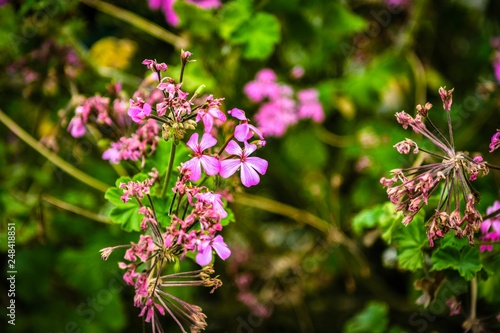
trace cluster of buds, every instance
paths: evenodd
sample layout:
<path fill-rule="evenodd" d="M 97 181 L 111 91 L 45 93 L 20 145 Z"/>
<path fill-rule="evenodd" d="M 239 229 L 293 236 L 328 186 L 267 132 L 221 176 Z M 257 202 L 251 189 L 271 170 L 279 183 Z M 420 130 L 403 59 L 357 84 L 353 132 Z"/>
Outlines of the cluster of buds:
<path fill-rule="evenodd" d="M 432 107 L 430 103 L 416 106 L 417 114 L 413 117 L 404 111 L 396 113 L 396 118 L 405 130 L 410 126 L 415 133 L 422 134 L 434 144 L 441 152 L 432 152 L 417 146 L 417 144 L 408 138 L 394 146 L 399 152 L 405 154 L 423 152 L 439 160 L 438 162 L 402 169 L 396 169 L 391 171 L 392 178 L 383 177 L 380 181 L 383 186 L 387 188 L 387 193 L 390 201 L 396 205 L 396 211 L 400 211 L 404 214 L 403 223 L 407 226 L 423 206 L 428 204 L 429 199 L 438 189 L 440 190 L 439 201 L 434 214 L 427 223 L 427 234 L 431 246 L 433 247 L 435 238 L 442 237 L 452 229 L 457 237 L 468 237 L 470 244 L 474 242 L 474 233 L 478 231 L 481 225 L 482 218 L 475 206 L 478 201 L 478 194 L 471 186 L 471 182 L 475 180 L 478 175 L 485 175 L 489 172 L 488 164 L 479 156 L 472 158 L 465 153 L 455 151 L 450 116 L 453 89 L 440 88 L 439 91 L 448 120 L 449 139 L 434 126 L 429 117 L 429 112 Z"/>

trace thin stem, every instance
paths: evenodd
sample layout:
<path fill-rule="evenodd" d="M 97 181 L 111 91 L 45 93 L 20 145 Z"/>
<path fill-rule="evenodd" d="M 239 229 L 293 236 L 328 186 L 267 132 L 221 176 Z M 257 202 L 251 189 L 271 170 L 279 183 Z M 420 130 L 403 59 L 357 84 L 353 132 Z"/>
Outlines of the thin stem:
<path fill-rule="evenodd" d="M 68 203 L 58 199 L 49 195 L 42 195 L 41 199 L 59 208 L 85 217 L 98 222 L 109 224 L 113 223 L 111 219 L 105 216 L 99 215 L 85 209 Z"/>
<path fill-rule="evenodd" d="M 98 10 L 121 20 L 143 31 L 180 49 L 187 48 L 188 41 L 164 29 L 160 26 L 149 21 L 129 11 L 99 0 L 81 0 L 79 1 Z"/>
<path fill-rule="evenodd" d="M 165 197 L 168 186 L 171 176 L 174 162 L 175 158 L 176 149 L 177 145 L 174 140 L 172 140 L 172 144 L 169 161 L 166 173 L 164 178 L 164 182 L 161 193 L 161 197 L 163 198 Z"/>
<path fill-rule="evenodd" d="M 477 279 L 475 276 L 471 281 L 471 304 L 470 315 L 469 319 L 471 320 L 475 320 L 476 319 L 477 299 Z"/>
<path fill-rule="evenodd" d="M 448 158 L 442 155 L 437 154 L 420 147 L 418 147 L 419 150 L 433 156 L 443 159 L 448 159 Z"/>
<path fill-rule="evenodd" d="M 451 148 L 454 150 L 455 149 L 454 144 L 453 133 L 451 120 L 450 111 L 446 111 L 447 115 L 447 119 L 449 131 L 450 140 L 451 144 Z"/>
<path fill-rule="evenodd" d="M 488 168 L 496 170 L 500 170 L 500 167 L 498 166 L 487 163 L 486 164 L 486 165 Z"/>
<path fill-rule="evenodd" d="M 6 125 L 13 133 L 51 162 L 69 175 L 82 182 L 104 193 L 111 186 L 83 172 L 67 162 L 44 146 L 25 131 L 16 123 L 10 118 L 0 109 L 0 121 Z"/>

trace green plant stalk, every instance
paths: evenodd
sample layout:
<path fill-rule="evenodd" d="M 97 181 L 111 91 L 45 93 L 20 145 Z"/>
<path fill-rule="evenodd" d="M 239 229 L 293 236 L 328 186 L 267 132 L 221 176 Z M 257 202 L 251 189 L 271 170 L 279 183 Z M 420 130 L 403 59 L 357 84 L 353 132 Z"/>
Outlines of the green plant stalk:
<path fill-rule="evenodd" d="M 121 20 L 149 34 L 174 46 L 179 49 L 183 49 L 188 46 L 188 42 L 184 39 L 164 29 L 160 26 L 145 19 L 129 11 L 99 0 L 81 0 L 79 1 L 98 10 Z"/>
<path fill-rule="evenodd" d="M 104 193 L 111 186 L 83 172 L 67 162 L 44 146 L 24 130 L 15 122 L 10 118 L 0 109 L 0 121 L 6 125 L 13 133 L 30 146 L 51 162 L 69 175 L 82 182 Z"/>
<path fill-rule="evenodd" d="M 168 165 L 164 179 L 164 182 L 161 193 L 161 197 L 164 198 L 166 194 L 167 189 L 171 176 L 174 162 L 175 158 L 176 149 L 177 145 L 173 139 L 172 141 L 172 146 Z"/>
<path fill-rule="evenodd" d="M 113 223 L 111 219 L 105 216 L 99 215 L 85 209 L 68 203 L 51 196 L 47 195 L 42 195 L 42 200 L 64 210 L 77 214 L 98 222 L 109 224 Z"/>
<path fill-rule="evenodd" d="M 329 242 L 336 243 L 345 246 L 359 263 L 362 275 L 366 276 L 370 275 L 369 267 L 365 262 L 365 258 L 354 241 L 348 237 L 340 230 L 335 226 L 320 218 L 310 213 L 268 198 L 263 197 L 246 193 L 237 193 L 234 197 L 234 202 L 241 205 L 244 205 L 288 217 L 296 221 L 310 226 L 320 231 L 326 235 Z"/>

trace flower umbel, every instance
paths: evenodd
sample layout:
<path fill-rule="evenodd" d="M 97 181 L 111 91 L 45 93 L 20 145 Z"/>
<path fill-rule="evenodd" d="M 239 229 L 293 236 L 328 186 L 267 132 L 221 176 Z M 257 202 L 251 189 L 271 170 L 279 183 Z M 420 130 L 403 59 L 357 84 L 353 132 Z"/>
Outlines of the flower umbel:
<path fill-rule="evenodd" d="M 488 173 L 489 169 L 487 164 L 480 156 L 472 158 L 465 153 L 455 151 L 450 116 L 453 89 L 447 91 L 440 87 L 439 92 L 443 102 L 443 107 L 448 116 L 449 138 L 445 137 L 434 125 L 429 118 L 429 111 L 432 106 L 429 102 L 425 106 L 417 105 L 417 115 L 413 117 L 403 111 L 396 113 L 397 122 L 405 129 L 411 127 L 415 133 L 422 134 L 436 146 L 441 152 L 432 152 L 417 146 L 412 140 L 407 139 L 393 146 L 401 153 L 407 154 L 413 149 L 413 153 L 423 152 L 441 161 L 437 162 L 403 169 L 391 170 L 392 178 L 383 177 L 380 181 L 383 186 L 387 188 L 387 193 L 390 201 L 396 205 L 396 211 L 400 211 L 404 214 L 403 223 L 407 226 L 423 206 L 428 204 L 429 199 L 436 191 L 440 191 L 439 201 L 434 214 L 427 223 L 427 234 L 431 247 L 437 237 L 442 237 L 452 229 L 459 238 L 467 236 L 471 245 L 474 240 L 474 234 L 481 226 L 482 218 L 475 206 L 479 200 L 478 193 L 471 187 L 471 182 L 475 180 L 479 174 L 484 175 Z"/>

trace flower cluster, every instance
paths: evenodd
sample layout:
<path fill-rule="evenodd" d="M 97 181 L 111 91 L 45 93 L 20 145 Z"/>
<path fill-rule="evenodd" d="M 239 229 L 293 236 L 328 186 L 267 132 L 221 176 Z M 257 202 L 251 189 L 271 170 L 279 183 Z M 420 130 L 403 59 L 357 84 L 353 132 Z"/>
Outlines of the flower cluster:
<path fill-rule="evenodd" d="M 470 243 L 473 243 L 474 234 L 481 226 L 482 218 L 475 206 L 478 200 L 478 195 L 471 186 L 471 181 L 475 180 L 479 174 L 486 174 L 489 170 L 486 162 L 479 156 L 472 158 L 462 152 L 455 152 L 450 116 L 453 90 L 440 89 L 439 91 L 448 120 L 449 138 L 447 138 L 434 126 L 429 117 L 429 112 L 432 107 L 430 103 L 417 106 L 417 115 L 413 117 L 404 111 L 396 113 L 396 118 L 405 130 L 410 126 L 415 133 L 422 134 L 442 152 L 432 152 L 417 146 L 412 140 L 406 139 L 394 146 L 399 152 L 405 154 L 423 152 L 440 160 L 439 162 L 403 169 L 391 170 L 392 178 L 383 177 L 380 181 L 383 186 L 387 188 L 387 193 L 390 201 L 396 205 L 396 210 L 402 212 L 404 216 L 403 223 L 407 225 L 424 205 L 428 204 L 429 198 L 440 188 L 439 202 L 434 214 L 427 224 L 427 232 L 430 244 L 433 247 L 435 238 L 442 237 L 452 229 L 457 237 L 467 236 Z"/>
<path fill-rule="evenodd" d="M 128 262 L 122 262 L 118 265 L 125 270 L 124 281 L 135 288 L 134 304 L 141 309 L 140 314 L 146 322 L 152 322 L 153 332 L 162 332 L 157 315 L 169 314 L 184 332 L 188 327 L 193 333 L 202 330 L 206 327 L 205 317 L 201 309 L 174 296 L 169 291 L 169 287 L 186 286 L 207 286 L 215 289 L 221 285 L 221 281 L 210 276 L 214 273 L 212 264 L 214 252 L 224 261 L 232 254 L 221 234 L 224 219 L 229 215 L 224 205 L 223 195 L 227 197 L 227 189 L 205 186 L 207 177 L 229 178 L 239 170 L 241 182 L 246 188 L 260 183 L 260 176 L 266 173 L 268 165 L 266 160 L 250 155 L 266 143 L 260 130 L 251 124 L 244 111 L 235 108 L 227 112 L 237 121 L 225 123 L 228 118 L 222 108 L 222 98 L 215 98 L 211 95 L 201 99 L 199 89 L 191 96 L 182 90 L 182 84 L 169 77 L 162 78 L 162 72 L 168 71 L 166 64 L 146 59 L 143 64 L 154 73 L 152 78 L 158 82 L 149 95 L 141 88 L 130 102 L 126 113 L 139 129 L 130 139 L 123 137 L 106 151 L 103 157 L 114 163 L 124 159 L 137 160 L 146 146 L 153 148 L 158 140 L 160 127 L 164 139 L 171 142 L 171 163 L 175 160 L 176 147 L 187 139 L 186 145 L 191 151 L 191 157 L 177 165 L 178 176 L 170 196 L 165 194 L 172 171 L 172 164 L 167 167 L 166 175 L 160 175 L 155 168 L 148 176 L 137 177 L 118 186 L 123 191 L 121 198 L 122 203 L 136 202 L 139 207 L 138 212 L 143 216 L 140 226 L 144 233 L 136 244 L 118 246 L 101 250 L 104 260 L 117 248 L 127 248 L 124 258 Z M 204 268 L 196 271 L 172 274 L 163 273 L 170 262 L 183 260 L 188 257 L 194 257 L 197 264 Z M 183 50 L 181 56 L 182 61 L 181 76 L 191 54 Z M 168 217 L 158 214 L 156 202 L 168 208 Z M 202 129 L 186 137 L 187 132 L 195 130 L 202 123 Z M 135 156 L 125 155 L 133 151 Z M 160 202 L 165 199 L 169 197 L 169 202 Z"/>
<path fill-rule="evenodd" d="M 256 123 L 264 135 L 279 137 L 283 135 L 290 126 L 295 125 L 300 119 L 311 119 L 315 122 L 321 123 L 324 119 L 324 115 L 323 108 L 318 98 L 318 91 L 313 88 L 298 91 L 296 95 L 297 101 L 294 97 L 295 92 L 291 86 L 278 82 L 276 74 L 270 69 L 263 69 L 256 74 L 255 80 L 246 84 L 244 91 L 248 98 L 254 102 L 258 103 L 262 103 L 255 117 Z"/>

